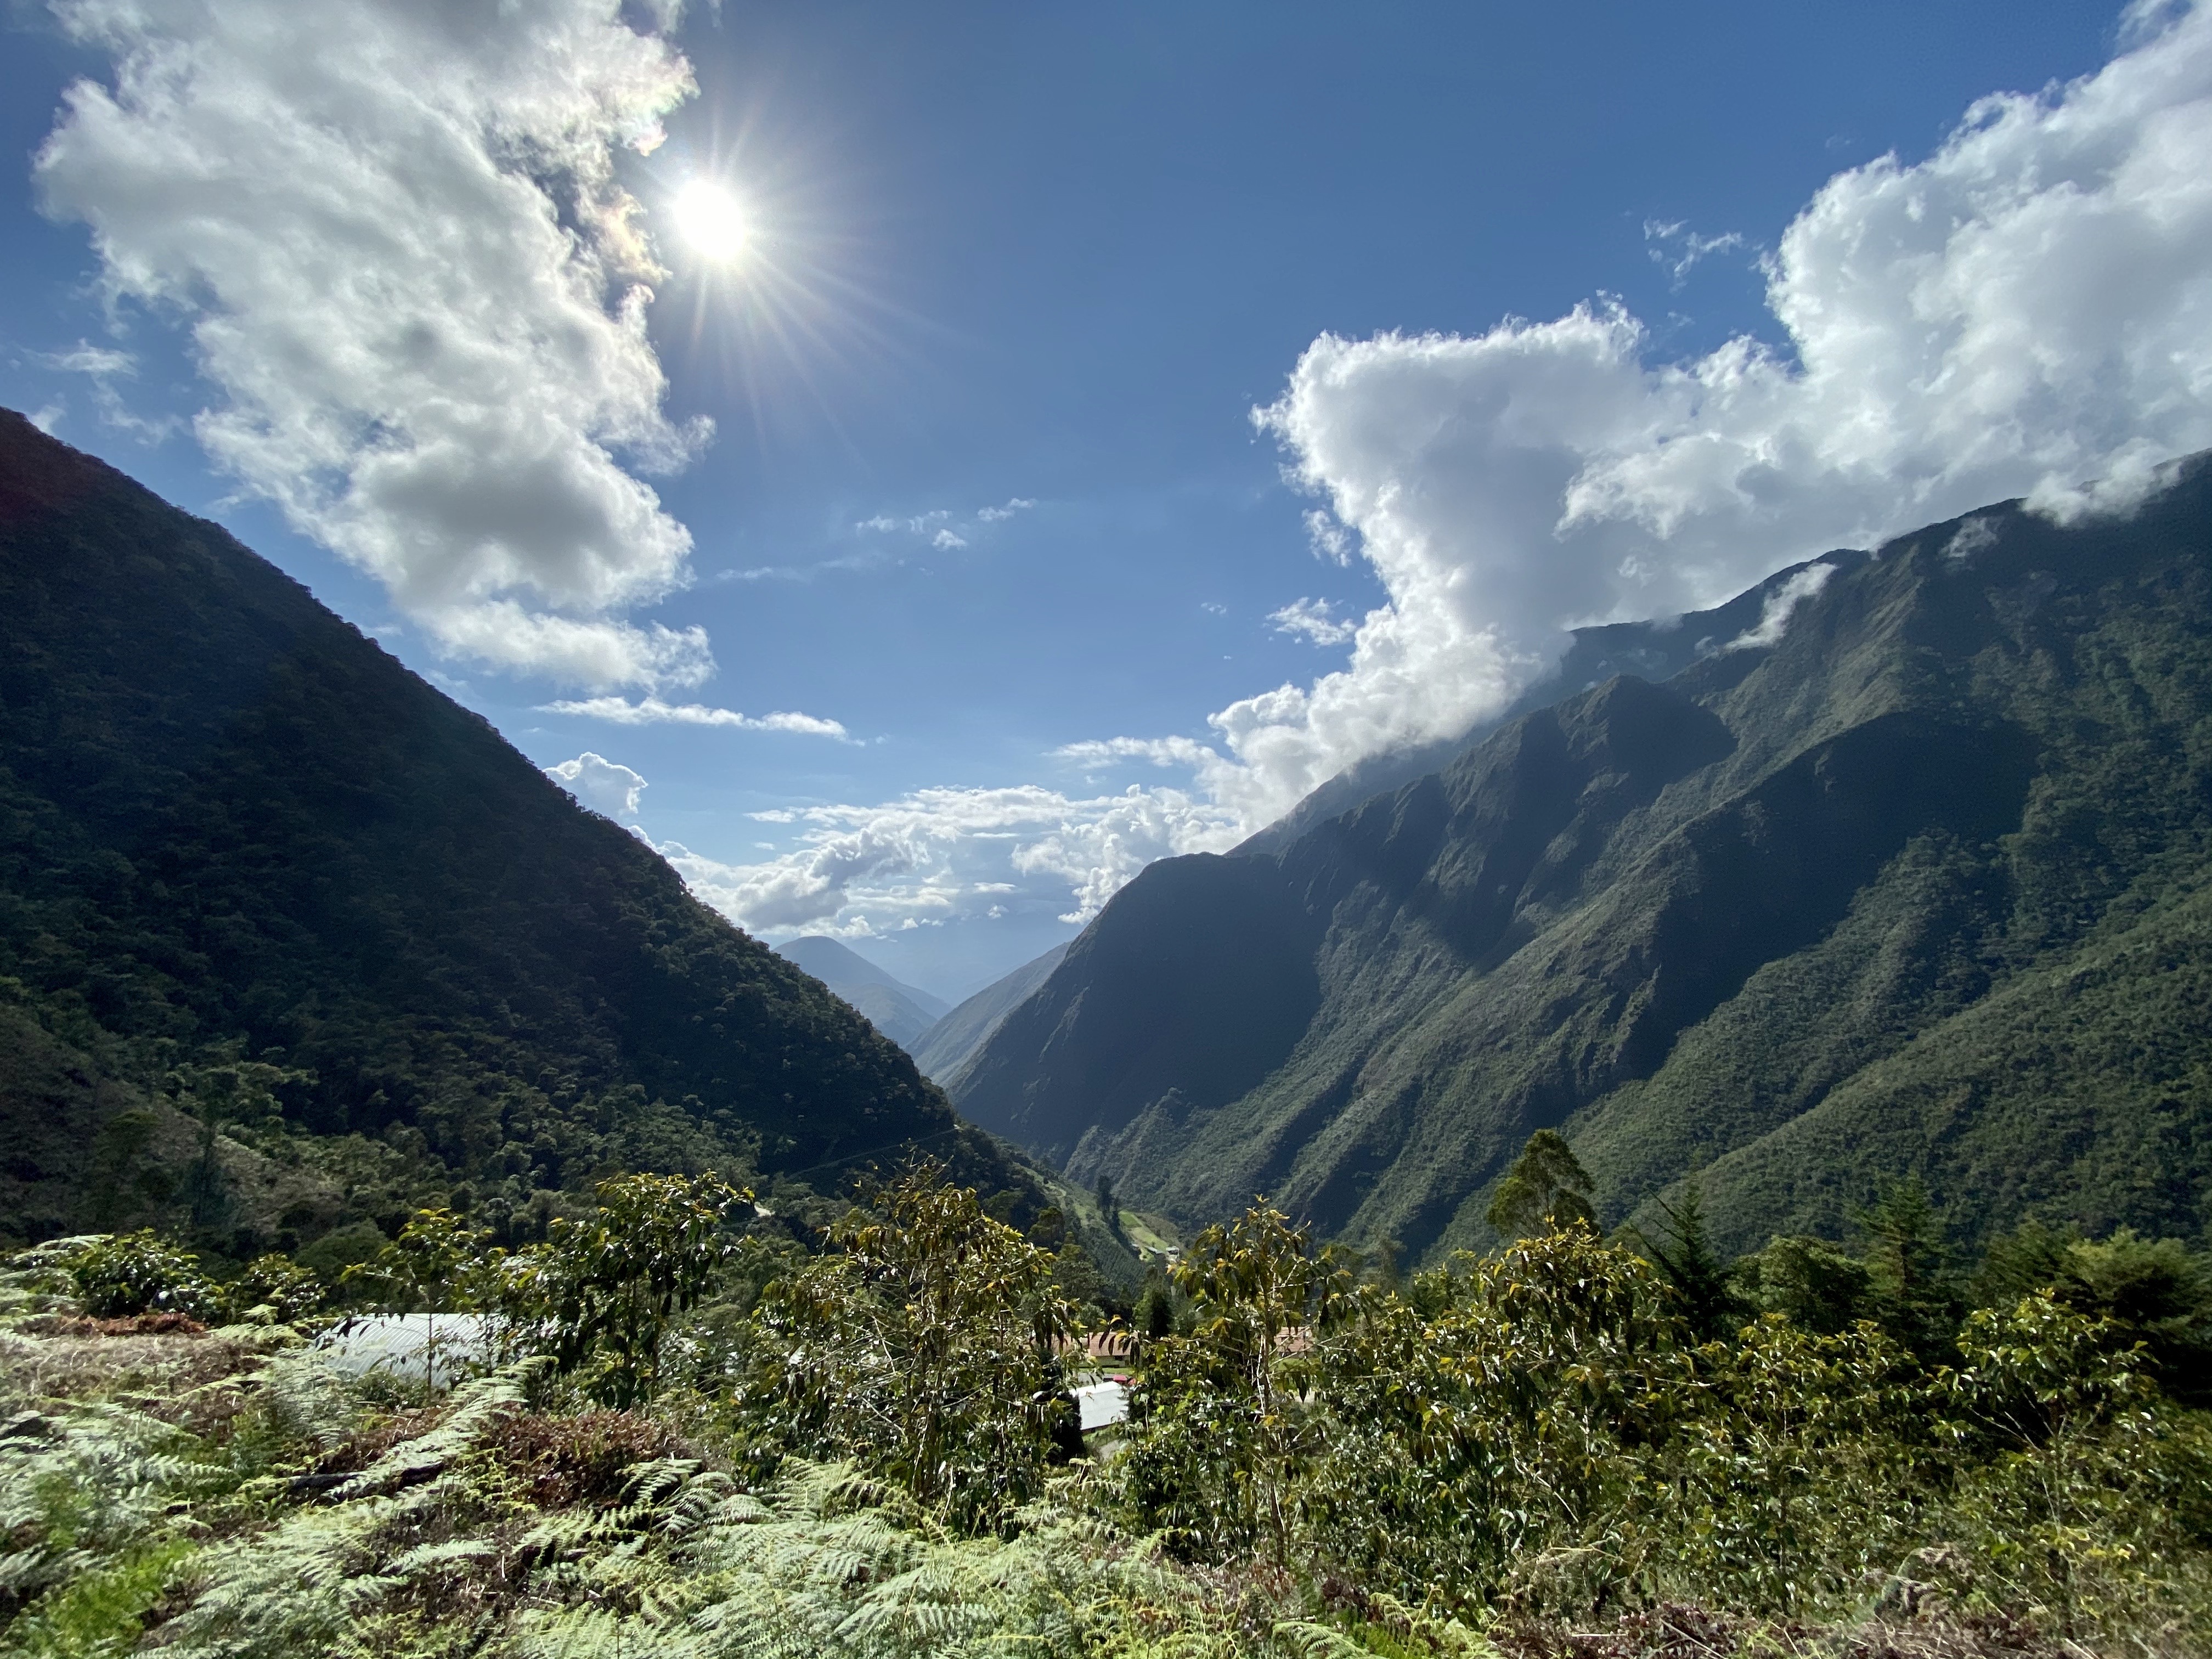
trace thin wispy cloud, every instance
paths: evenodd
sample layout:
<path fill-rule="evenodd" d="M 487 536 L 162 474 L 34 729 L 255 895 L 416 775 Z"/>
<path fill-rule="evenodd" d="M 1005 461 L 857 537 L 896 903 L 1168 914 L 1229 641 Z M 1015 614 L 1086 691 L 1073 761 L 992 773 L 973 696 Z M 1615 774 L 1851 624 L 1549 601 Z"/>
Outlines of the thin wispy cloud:
<path fill-rule="evenodd" d="M 730 709 L 696 703 L 672 704 L 650 696 L 633 701 L 611 695 L 578 700 L 561 700 L 538 706 L 540 712 L 596 720 L 619 726 L 675 725 L 778 732 L 829 738 L 842 742 L 854 742 L 842 722 L 787 710 L 754 717 Z"/>
<path fill-rule="evenodd" d="M 854 532 L 866 535 L 905 534 L 926 539 L 933 546 L 946 550 L 968 547 L 969 536 L 981 527 L 1000 524 L 1037 506 L 1035 499 L 1014 497 L 1001 504 L 983 507 L 969 514 L 957 514 L 943 507 L 910 515 L 876 514 L 854 524 Z"/>
<path fill-rule="evenodd" d="M 31 361 L 41 367 L 62 373 L 76 374 L 103 379 L 136 374 L 137 359 L 130 353 L 81 341 L 76 347 L 59 352 L 34 352 L 28 354 Z"/>
<path fill-rule="evenodd" d="M 173 416 L 145 416 L 132 410 L 115 382 L 136 378 L 138 364 L 133 354 L 81 340 L 76 346 L 59 352 L 32 352 L 26 355 L 32 363 L 52 372 L 87 377 L 95 412 L 103 425 L 131 433 L 148 443 L 160 443 L 179 429 L 182 423 Z M 58 403 L 52 406 L 54 421 L 58 422 L 64 406 Z"/>
<path fill-rule="evenodd" d="M 1685 222 L 1647 221 L 1643 228 L 1650 258 L 1669 271 L 1674 289 L 1680 290 L 1696 265 L 1712 255 L 1740 251 L 1749 246 L 1746 238 L 1738 232 L 1701 236 L 1690 229 Z"/>
<path fill-rule="evenodd" d="M 1333 617 L 1331 602 L 1324 599 L 1301 599 L 1268 615 L 1275 632 L 1303 639 L 1316 647 L 1334 647 L 1350 641 L 1357 634 L 1357 623 Z"/>
<path fill-rule="evenodd" d="M 1836 573 L 1836 566 L 1819 562 L 1796 573 L 1765 596 L 1759 622 L 1719 648 L 1724 652 L 1770 647 L 1781 642 L 1791 617 L 1799 606 L 1819 594 Z"/>

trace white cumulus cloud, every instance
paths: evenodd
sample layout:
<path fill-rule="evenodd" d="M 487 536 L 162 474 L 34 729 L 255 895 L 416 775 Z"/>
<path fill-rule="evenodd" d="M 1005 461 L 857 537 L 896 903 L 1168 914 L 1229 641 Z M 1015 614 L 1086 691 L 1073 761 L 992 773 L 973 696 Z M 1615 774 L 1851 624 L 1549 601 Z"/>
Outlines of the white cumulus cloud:
<path fill-rule="evenodd" d="M 1210 717 L 1218 738 L 1193 765 L 1200 794 L 1256 826 L 1363 757 L 1454 735 L 1500 708 L 1554 665 L 1571 626 L 1678 612 L 1721 601 L 1780 567 L 2019 495 L 2056 514 L 2128 505 L 2173 456 L 2212 444 L 2212 10 L 2196 5 L 2131 12 L 2127 49 L 2094 75 L 2039 93 L 1984 98 L 1925 161 L 1887 157 L 1832 177 L 1782 234 L 1765 267 L 1774 343 L 1741 337 L 1689 362 L 1654 361 L 1644 326 L 1618 303 L 1593 301 L 1548 322 L 1508 319 L 1486 332 L 1316 338 L 1256 424 L 1283 446 L 1294 479 L 1326 505 L 1309 522 L 1317 553 L 1366 559 L 1389 595 L 1358 627 L 1345 670 L 1243 698 Z M 1656 240 L 1687 252 L 1686 233 L 1657 226 Z"/>
<path fill-rule="evenodd" d="M 664 40 L 625 24 L 619 0 L 362 0 L 325 5 L 285 0 L 52 0 L 64 27 L 113 60 L 112 82 L 77 82 L 35 163 L 41 202 L 50 216 L 88 224 L 108 293 L 184 324 L 216 400 L 195 422 L 209 455 L 307 533 L 370 573 L 443 649 L 592 687 L 698 684 L 713 666 L 702 631 L 637 627 L 622 614 L 683 584 L 690 539 L 636 472 L 678 465 L 705 438 L 663 414 L 664 379 L 644 330 L 654 266 L 611 161 L 617 145 L 651 148 L 660 116 L 692 91 L 690 67 Z"/>
<path fill-rule="evenodd" d="M 1079 799 L 1036 785 L 1004 788 L 927 788 L 873 808 L 834 805 L 751 815 L 765 821 L 803 823 L 797 849 L 754 865 L 720 863 L 671 842 L 659 848 L 701 897 L 748 928 L 773 933 L 828 932 L 855 936 L 988 913 L 987 900 L 1021 892 L 1065 908 L 1063 920 L 1083 921 L 1148 862 L 1173 854 L 1225 849 L 1242 834 L 1233 816 L 1182 791 L 1159 788 Z"/>
<path fill-rule="evenodd" d="M 647 786 L 647 781 L 635 770 L 587 750 L 577 757 L 544 769 L 584 805 L 611 817 L 635 818 L 638 814 L 641 793 Z"/>

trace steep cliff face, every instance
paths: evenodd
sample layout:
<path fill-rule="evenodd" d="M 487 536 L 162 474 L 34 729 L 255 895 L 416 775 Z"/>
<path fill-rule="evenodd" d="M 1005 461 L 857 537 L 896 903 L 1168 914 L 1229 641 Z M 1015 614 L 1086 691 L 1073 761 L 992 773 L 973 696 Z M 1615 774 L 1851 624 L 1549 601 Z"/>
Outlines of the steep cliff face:
<path fill-rule="evenodd" d="M 15 1228 L 48 1231 L 83 1220 L 91 1188 L 118 1178 L 97 1146 L 110 1118 L 160 1098 L 171 1067 L 221 1052 L 282 1061 L 283 1121 L 306 1136 L 362 1135 L 477 1190 L 573 1186 L 596 1170 L 752 1159 L 787 1170 L 895 1150 L 918 1137 L 944 1152 L 972 1139 L 906 1056 L 802 972 L 695 902 L 667 865 L 616 824 L 582 810 L 484 722 L 417 678 L 217 527 L 180 513 L 106 467 L 0 412 L 0 994 L 43 1034 L 0 1046 L 28 1069 L 0 1075 Z M 32 1132 L 73 1069 L 68 1137 Z M 161 1218 L 167 1198 L 149 1188 L 113 1218 Z"/>
<path fill-rule="evenodd" d="M 1917 1170 L 1982 1228 L 2034 1211 L 2195 1232 L 2212 1152 L 2212 1039 L 2188 999 L 2211 988 L 2203 893 L 2212 865 L 2212 477 L 2201 458 L 2134 518 L 2064 526 L 2002 506 L 1846 557 L 1772 644 L 1714 648 L 1659 685 L 1625 676 L 1517 718 L 1437 770 L 1263 852 L 1156 865 L 1121 893 L 951 1084 L 963 1112 L 1182 1220 L 1208 1218 L 1261 1189 L 1336 1232 L 1397 1238 L 1418 1250 L 1482 1242 L 1486 1190 L 1533 1127 L 1561 1127 L 1600 1180 L 1604 1212 L 1619 1220 L 1695 1167 L 1727 1241 L 1753 1246 L 1777 1227 L 1833 1231 L 1881 1176 Z"/>

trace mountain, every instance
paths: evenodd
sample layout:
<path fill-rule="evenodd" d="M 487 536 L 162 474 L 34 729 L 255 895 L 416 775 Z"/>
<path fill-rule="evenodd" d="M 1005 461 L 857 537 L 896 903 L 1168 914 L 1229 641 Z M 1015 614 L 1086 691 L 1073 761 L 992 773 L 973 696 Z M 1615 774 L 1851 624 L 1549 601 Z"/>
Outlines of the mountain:
<path fill-rule="evenodd" d="M 1808 567 L 1820 563 L 1845 568 L 1867 556 L 1863 551 L 1838 550 L 1782 569 L 1718 607 L 1656 620 L 1597 625 L 1571 630 L 1570 644 L 1555 672 L 1517 698 L 1504 713 L 1455 737 L 1368 757 L 1320 785 L 1288 813 L 1231 850 L 1235 854 L 1280 852 L 1309 830 L 1377 795 L 1389 793 L 1448 765 L 1457 755 L 1515 720 L 1626 673 L 1654 682 L 1664 680 L 1722 647 L 1757 630 L 1772 598 Z"/>
<path fill-rule="evenodd" d="M 941 1084 L 951 1078 L 990 1036 L 1010 1011 L 1042 985 L 1066 955 L 1067 945 L 1056 945 L 962 1002 L 933 1024 L 910 1048 L 922 1073 Z"/>
<path fill-rule="evenodd" d="M 2212 465 L 2197 457 L 2132 517 L 2058 524 L 2007 503 L 1842 558 L 1771 643 L 1711 648 L 1659 684 L 1626 674 L 1517 717 L 1432 773 L 1308 828 L 1281 848 L 1162 861 L 1127 885 L 951 1082 L 963 1113 L 1060 1163 L 1077 1182 L 1109 1174 L 1127 1203 L 1190 1223 L 1218 1217 L 1262 1190 L 1334 1234 L 1397 1239 L 1418 1255 L 1488 1242 L 1482 1215 L 1493 1182 L 1536 1127 L 1559 1127 L 1596 1177 L 1607 1222 L 1643 1216 L 1694 1172 L 1723 1246 L 1754 1249 L 1776 1231 L 1838 1234 L 1885 1176 L 1923 1176 L 1965 1244 L 2023 1215 L 2197 1235 L 2212 1214 Z"/>
<path fill-rule="evenodd" d="M 696 902 L 666 863 L 616 823 L 583 810 L 483 720 L 426 684 L 219 528 L 174 509 L 112 470 L 0 411 L 0 1229 L 21 1236 L 155 1220 L 299 1240 L 449 1192 L 495 1219 L 545 1205 L 610 1170 L 717 1165 L 819 1174 L 923 1143 L 998 1187 L 1020 1184 L 996 1149 L 959 1123 L 907 1056 L 798 969 Z M 263 1088 L 239 1084 L 238 1061 L 269 1066 Z M 194 1112 L 222 1121 L 220 1145 L 204 1139 Z"/>
<path fill-rule="evenodd" d="M 836 940 L 823 936 L 803 936 L 775 947 L 781 955 L 797 964 L 866 1017 L 878 1031 L 910 1053 L 923 1033 L 950 1010 L 944 1000 L 902 982 Z"/>

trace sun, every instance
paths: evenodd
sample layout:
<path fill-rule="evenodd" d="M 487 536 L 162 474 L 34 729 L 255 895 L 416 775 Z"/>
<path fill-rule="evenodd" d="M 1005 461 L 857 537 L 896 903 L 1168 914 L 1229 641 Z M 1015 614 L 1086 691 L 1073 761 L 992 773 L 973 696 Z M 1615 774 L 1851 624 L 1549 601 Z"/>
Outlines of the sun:
<path fill-rule="evenodd" d="M 678 233 L 702 257 L 716 263 L 731 263 L 743 255 L 748 239 L 748 218 L 742 203 L 727 189 L 706 179 L 695 179 L 679 188 L 670 204 L 673 222 Z"/>

